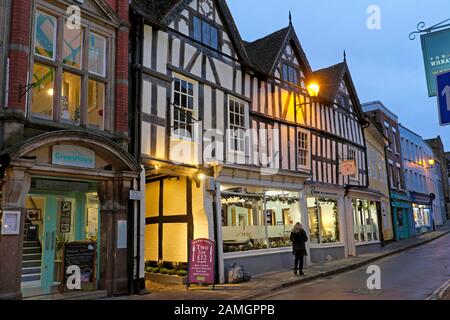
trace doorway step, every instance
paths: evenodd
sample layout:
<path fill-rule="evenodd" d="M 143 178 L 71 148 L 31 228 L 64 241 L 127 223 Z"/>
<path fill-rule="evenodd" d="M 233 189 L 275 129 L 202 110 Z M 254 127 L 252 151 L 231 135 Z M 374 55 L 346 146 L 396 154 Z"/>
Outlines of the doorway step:
<path fill-rule="evenodd" d="M 39 241 L 24 241 L 23 248 L 22 268 L 22 272 L 21 279 L 22 285 L 25 284 L 34 282 L 40 282 L 41 278 L 41 268 L 42 250 Z"/>

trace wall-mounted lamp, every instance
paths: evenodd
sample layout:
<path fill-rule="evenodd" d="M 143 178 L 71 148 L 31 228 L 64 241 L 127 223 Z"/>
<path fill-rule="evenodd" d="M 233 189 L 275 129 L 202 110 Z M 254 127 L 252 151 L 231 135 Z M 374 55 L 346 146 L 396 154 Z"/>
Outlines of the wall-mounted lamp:
<path fill-rule="evenodd" d="M 310 83 L 307 87 L 308 92 L 311 98 L 312 97 L 318 97 L 320 91 L 320 87 L 317 83 L 313 82 L 314 83 Z"/>

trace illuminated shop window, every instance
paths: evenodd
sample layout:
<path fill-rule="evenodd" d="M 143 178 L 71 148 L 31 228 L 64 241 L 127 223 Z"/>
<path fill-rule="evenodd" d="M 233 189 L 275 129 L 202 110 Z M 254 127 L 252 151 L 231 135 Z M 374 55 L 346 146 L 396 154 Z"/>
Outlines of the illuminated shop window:
<path fill-rule="evenodd" d="M 415 225 L 416 228 L 427 227 L 431 227 L 430 210 L 430 206 L 426 205 L 423 205 L 413 204 L 413 213 Z"/>
<path fill-rule="evenodd" d="M 379 231 L 377 213 L 377 206 L 376 202 L 370 201 L 365 200 L 355 199 L 352 206 L 353 210 L 354 234 L 354 238 L 356 242 L 376 241 L 380 240 L 378 235 Z"/>
<path fill-rule="evenodd" d="M 92 127 L 100 130 L 104 130 L 104 117 L 105 97 L 106 87 L 104 83 L 92 80 L 89 80 L 88 100 L 87 117 L 87 122 L 89 127 Z"/>
<path fill-rule="evenodd" d="M 340 233 L 339 212 L 337 202 L 337 200 L 325 198 L 307 197 L 307 203 L 310 233 L 310 243 L 315 244 L 323 244 L 340 242 Z"/>
<path fill-rule="evenodd" d="M 295 223 L 301 222 L 300 211 L 299 194 L 295 192 L 276 190 L 266 190 L 259 188 L 245 188 L 234 186 L 225 186 L 226 189 L 221 191 L 222 215 L 222 228 L 224 251 L 228 252 L 243 251 L 291 246 L 290 238 L 290 234 Z"/>
<path fill-rule="evenodd" d="M 60 116 L 62 121 L 67 121 L 76 124 L 80 124 L 80 117 L 81 95 L 81 77 L 64 71 L 63 75 L 60 108 L 61 115 Z"/>

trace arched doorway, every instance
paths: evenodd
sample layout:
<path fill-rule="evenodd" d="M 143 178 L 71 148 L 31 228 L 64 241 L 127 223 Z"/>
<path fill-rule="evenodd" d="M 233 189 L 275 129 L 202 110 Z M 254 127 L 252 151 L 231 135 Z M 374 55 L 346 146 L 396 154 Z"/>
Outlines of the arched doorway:
<path fill-rule="evenodd" d="M 4 284 L 0 290 L 0 298 L 20 298 L 24 292 L 31 294 L 51 293 L 61 288 L 63 270 L 60 259 L 61 254 L 60 250 L 63 243 L 90 240 L 97 244 L 95 283 L 99 289 L 107 290 L 108 294 L 122 294 L 128 292 L 130 261 L 128 241 L 129 220 L 133 209 L 129 200 L 129 190 L 138 185 L 137 181 L 140 171 L 140 167 L 127 151 L 114 142 L 101 136 L 81 131 L 62 130 L 39 135 L 9 149 L 3 154 L 7 157 L 5 175 L 2 184 L 2 209 L 4 214 L 8 212 L 20 214 L 18 234 L 0 235 L 0 261 L 8 261 L 2 263 L 0 270 L 0 283 Z"/>

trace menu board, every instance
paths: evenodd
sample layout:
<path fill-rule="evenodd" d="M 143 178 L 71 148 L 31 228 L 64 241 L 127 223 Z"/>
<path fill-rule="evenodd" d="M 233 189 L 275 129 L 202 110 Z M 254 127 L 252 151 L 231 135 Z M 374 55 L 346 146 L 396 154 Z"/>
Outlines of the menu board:
<path fill-rule="evenodd" d="M 81 273 L 80 277 L 82 290 L 95 290 L 95 285 L 96 279 L 95 275 L 96 271 L 95 264 L 96 266 L 96 242 L 70 242 L 65 244 L 64 248 L 63 265 L 63 277 L 64 281 L 62 283 L 67 290 L 65 285 L 70 274 L 66 274 L 69 267 L 74 265 L 79 267 Z"/>
<path fill-rule="evenodd" d="M 193 283 L 202 284 L 215 284 L 215 250 L 214 241 L 207 239 L 198 239 L 190 241 L 190 250 L 188 268 L 188 286 Z"/>

